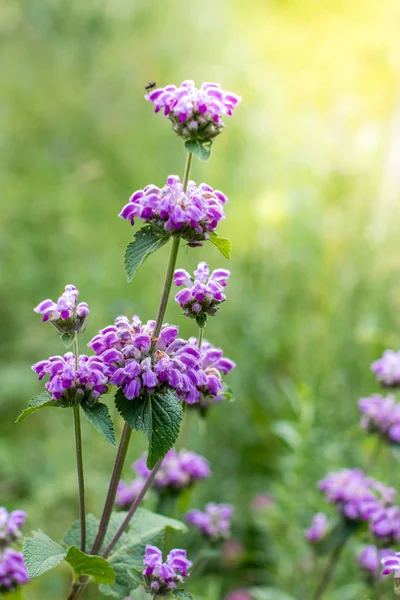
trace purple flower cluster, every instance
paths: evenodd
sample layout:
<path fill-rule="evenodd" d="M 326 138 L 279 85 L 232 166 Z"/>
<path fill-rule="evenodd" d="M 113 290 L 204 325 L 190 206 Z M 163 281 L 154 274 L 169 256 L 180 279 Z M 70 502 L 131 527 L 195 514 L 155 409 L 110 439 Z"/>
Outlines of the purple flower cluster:
<path fill-rule="evenodd" d="M 370 397 L 361 398 L 358 403 L 359 409 L 362 414 L 361 425 L 368 433 L 378 433 L 390 442 L 395 443 L 400 443 L 400 403 L 397 402 L 395 397 L 391 395 L 385 397 L 378 394 L 375 394 Z"/>
<path fill-rule="evenodd" d="M 3 507 L 0 507 L 0 547 L 10 544 L 21 536 L 21 532 L 19 530 L 23 525 L 27 514 L 23 511 L 17 510 L 10 513 Z"/>
<path fill-rule="evenodd" d="M 184 578 L 188 577 L 192 562 L 187 558 L 186 551 L 181 549 L 175 549 L 170 551 L 165 562 L 163 562 L 162 551 L 156 546 L 147 545 L 145 550 L 144 563 L 145 568 L 143 571 L 145 582 L 145 588 L 148 593 L 155 596 L 169 595 L 176 587 L 184 581 Z"/>
<path fill-rule="evenodd" d="M 41 361 L 33 365 L 32 368 L 37 374 L 40 381 L 47 374 L 49 379 L 45 386 L 47 390 L 54 400 L 63 406 L 70 406 L 77 405 L 83 402 L 88 404 L 92 404 L 98 399 L 100 395 L 105 393 L 109 390 L 108 383 L 109 367 L 98 357 L 92 356 L 80 355 L 78 361 L 78 367 L 76 370 L 75 357 L 70 351 L 63 356 L 57 356 L 51 357 L 47 360 Z"/>
<path fill-rule="evenodd" d="M 166 455 L 159 470 L 151 486 L 160 493 L 166 493 L 175 494 L 191 486 L 197 481 L 210 477 L 211 473 L 208 461 L 203 457 L 193 452 L 183 449 L 178 451 L 171 449 Z M 151 472 L 146 465 L 146 455 L 135 462 L 132 467 L 138 477 L 128 484 L 120 480 L 116 499 L 116 502 L 119 506 L 124 507 L 130 505 L 140 492 L 144 484 Z"/>
<path fill-rule="evenodd" d="M 8 593 L 13 591 L 20 585 L 26 584 L 29 580 L 28 573 L 24 561 L 22 553 L 19 552 L 11 548 L 0 550 L 0 593 Z"/>
<path fill-rule="evenodd" d="M 394 555 L 394 551 L 389 549 L 380 549 L 375 546 L 371 544 L 364 547 L 363 551 L 361 553 L 358 558 L 359 564 L 366 570 L 374 575 L 377 575 L 379 571 L 382 559 Z"/>
<path fill-rule="evenodd" d="M 370 531 L 379 539 L 380 544 L 400 543 L 400 510 L 393 504 L 395 493 L 395 489 L 386 487 L 381 483 L 365 475 L 360 469 L 344 469 L 338 472 L 331 473 L 319 483 L 320 490 L 324 493 L 326 500 L 335 504 L 342 514 L 348 519 L 353 520 L 368 521 Z"/>
<path fill-rule="evenodd" d="M 198 349 L 184 340 L 178 337 L 178 327 L 174 326 L 164 325 L 157 340 L 153 352 L 152 347 L 155 321 L 149 321 L 144 325 L 136 315 L 130 320 L 123 316 L 117 317 L 115 324 L 107 327 L 91 340 L 89 345 L 100 358 L 108 365 L 111 374 L 110 383 L 123 388 L 124 394 L 127 399 L 133 399 L 144 393 L 151 393 L 168 388 L 173 389 L 183 399 L 188 403 L 198 402 L 199 395 L 196 386 L 201 380 L 200 354 Z"/>
<path fill-rule="evenodd" d="M 203 511 L 196 509 L 189 511 L 186 515 L 186 521 L 190 524 L 198 528 L 201 533 L 212 542 L 217 543 L 227 539 L 230 535 L 231 520 L 233 512 L 233 507 L 228 504 L 224 504 L 208 503 Z"/>
<path fill-rule="evenodd" d="M 163 111 L 165 116 L 171 120 L 173 129 L 178 135 L 186 140 L 198 140 L 203 141 L 212 139 L 222 132 L 224 125 L 221 117 L 225 115 L 231 115 L 234 109 L 241 100 L 239 96 L 221 89 L 220 85 L 215 83 L 203 83 L 198 90 L 193 81 L 189 80 L 183 82 L 181 86 L 169 85 L 163 88 L 155 89 L 144 97 L 155 105 L 155 112 Z"/>
<path fill-rule="evenodd" d="M 307 540 L 311 543 L 316 543 L 321 541 L 324 539 L 329 528 L 329 522 L 327 516 L 323 513 L 317 513 L 314 517 L 310 528 L 306 532 L 306 536 Z"/>
<path fill-rule="evenodd" d="M 43 300 L 34 310 L 37 313 L 43 315 L 43 322 L 50 320 L 60 334 L 69 333 L 82 332 L 84 328 L 84 322 L 89 312 L 88 304 L 82 302 L 77 304 L 79 293 L 76 287 L 72 285 L 66 285 L 64 293 L 59 297 L 56 303 L 50 299 Z"/>
<path fill-rule="evenodd" d="M 389 575 L 391 572 L 394 575 L 395 589 L 397 596 L 400 589 L 400 553 L 395 553 L 389 556 L 385 556 L 381 558 L 381 563 L 384 568 L 382 575 Z"/>
<path fill-rule="evenodd" d="M 174 282 L 179 287 L 183 285 L 187 286 L 176 294 L 175 299 L 184 310 L 184 315 L 193 318 L 198 318 L 207 315 L 214 316 L 220 308 L 221 303 L 225 301 L 226 297 L 222 290 L 227 284 L 227 280 L 230 275 L 230 271 L 223 269 L 218 269 L 213 271 L 210 276 L 208 264 L 202 261 L 194 272 L 194 279 L 185 269 L 177 269 L 174 274 Z"/>
<path fill-rule="evenodd" d="M 209 341 L 203 340 L 200 349 L 200 360 L 202 371 L 202 376 L 201 380 L 197 386 L 199 392 L 198 405 L 200 409 L 206 409 L 212 404 L 217 403 L 226 398 L 225 387 L 222 381 L 222 375 L 226 375 L 236 366 L 235 362 L 223 356 L 222 350 L 213 346 Z M 192 337 L 188 342 L 197 347 L 198 342 L 196 338 Z"/>
<path fill-rule="evenodd" d="M 9 513 L 4 507 L 0 507 L 0 595 L 14 591 L 19 585 L 23 585 L 29 581 L 29 576 L 24 561 L 22 553 L 10 548 L 9 545 L 17 540 L 21 535 L 20 529 L 24 523 L 26 517 L 26 513 L 20 510 L 16 510 Z"/>
<path fill-rule="evenodd" d="M 375 374 L 378 381 L 385 387 L 398 387 L 400 384 L 400 351 L 396 352 L 392 350 L 386 350 L 383 354 L 381 358 L 372 363 L 371 368 Z"/>
<path fill-rule="evenodd" d="M 160 188 L 154 185 L 148 185 L 142 190 L 138 190 L 131 196 L 130 201 L 122 210 L 119 215 L 134 225 L 136 217 L 149 223 L 157 231 L 162 234 L 177 235 L 188 241 L 191 246 L 201 245 L 203 241 L 208 239 L 211 232 L 215 230 L 219 222 L 225 218 L 224 205 L 227 201 L 227 197 L 221 192 L 212 188 L 204 182 L 197 187 L 194 181 L 189 181 L 185 194 L 179 177 L 175 175 L 170 175 L 164 187 Z"/>

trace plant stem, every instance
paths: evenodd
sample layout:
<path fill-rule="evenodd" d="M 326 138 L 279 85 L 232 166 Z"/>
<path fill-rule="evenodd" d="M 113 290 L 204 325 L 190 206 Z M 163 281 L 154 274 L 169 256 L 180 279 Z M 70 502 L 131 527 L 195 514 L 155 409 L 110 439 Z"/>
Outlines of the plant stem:
<path fill-rule="evenodd" d="M 78 405 L 73 407 L 74 417 L 75 440 L 76 452 L 76 459 L 78 480 L 79 498 L 79 509 L 81 529 L 81 550 L 85 553 L 86 547 L 86 521 L 85 498 L 85 492 L 84 475 L 83 462 L 82 441 L 80 415 L 80 406 Z M 77 338 L 77 334 L 75 334 L 73 345 L 75 360 L 75 367 L 78 371 L 79 363 L 79 354 Z"/>
<path fill-rule="evenodd" d="M 118 530 L 110 542 L 105 549 L 102 554 L 103 557 L 107 557 L 112 549 L 118 541 L 141 503 L 147 491 L 150 487 L 162 463 L 162 459 L 156 463 L 148 478 L 143 486 L 142 490 L 133 502 L 128 512 L 126 517 Z"/>
<path fill-rule="evenodd" d="M 91 550 L 91 554 L 97 554 L 100 549 L 104 539 L 111 515 L 115 500 L 116 492 L 121 475 L 127 452 L 131 436 L 132 430 L 126 423 L 123 430 L 114 465 L 109 487 L 100 522 L 99 529 L 92 547 Z"/>
<path fill-rule="evenodd" d="M 204 328 L 199 328 L 198 343 L 198 347 L 201 348 L 202 342 L 203 340 Z"/>
<path fill-rule="evenodd" d="M 367 464 L 364 470 L 365 474 L 369 473 L 372 469 L 379 455 L 379 454 L 381 447 L 381 437 L 378 436 L 374 446 L 368 459 Z"/>
<path fill-rule="evenodd" d="M 321 600 L 332 578 L 333 574 L 346 543 L 348 539 L 345 539 L 337 545 L 334 549 L 331 554 L 328 562 L 315 592 L 313 596 L 312 595 L 312 600 Z"/>
<path fill-rule="evenodd" d="M 71 586 L 70 592 L 67 598 L 67 600 L 76 600 L 81 594 L 84 589 L 85 583 L 83 581 L 77 582 L 74 581 Z"/>

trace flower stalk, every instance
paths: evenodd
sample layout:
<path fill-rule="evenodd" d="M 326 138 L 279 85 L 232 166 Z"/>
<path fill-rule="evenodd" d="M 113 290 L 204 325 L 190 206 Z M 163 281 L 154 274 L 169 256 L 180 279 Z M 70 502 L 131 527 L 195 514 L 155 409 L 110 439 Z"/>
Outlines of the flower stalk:
<path fill-rule="evenodd" d="M 79 509 L 81 532 L 81 539 L 80 548 L 84 553 L 86 550 L 86 519 L 85 496 L 85 488 L 84 475 L 83 460 L 82 441 L 80 415 L 80 405 L 73 406 L 74 420 L 76 455 L 79 497 Z M 78 370 L 79 364 L 79 354 L 77 336 L 75 333 L 73 345 L 76 370 Z"/>

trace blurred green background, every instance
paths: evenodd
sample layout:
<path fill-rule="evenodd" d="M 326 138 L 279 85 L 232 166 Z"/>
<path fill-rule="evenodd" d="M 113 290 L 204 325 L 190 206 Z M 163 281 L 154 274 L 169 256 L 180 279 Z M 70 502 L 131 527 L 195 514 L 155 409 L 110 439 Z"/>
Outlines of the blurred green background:
<path fill-rule="evenodd" d="M 386 347 L 399 347 L 400 264 L 398 203 L 400 184 L 400 5 L 398 0 L 205 0 L 154 2 L 143 0 L 18 0 L 0 3 L 1 76 L 0 81 L 1 208 L 0 215 L 0 358 L 0 504 L 29 511 L 27 530 L 38 527 L 57 539 L 77 516 L 75 464 L 71 412 L 44 411 L 16 426 L 14 420 L 29 398 L 41 389 L 29 365 L 60 350 L 57 337 L 31 310 L 41 299 L 58 297 L 66 283 L 75 283 L 92 312 L 80 347 L 121 312 L 152 319 L 156 313 L 167 256 L 167 248 L 152 256 L 129 286 L 123 268 L 123 253 L 133 234 L 130 226 L 116 216 L 132 192 L 151 182 L 161 186 L 169 173 L 182 174 L 185 158 L 181 142 L 171 132 L 170 125 L 143 100 L 144 86 L 151 79 L 162 85 L 188 80 L 217 81 L 244 99 L 215 145 L 210 163 L 195 162 L 192 177 L 224 191 L 230 199 L 220 233 L 233 241 L 233 256 L 229 265 L 212 246 L 180 253 L 179 266 L 192 270 L 199 260 L 230 268 L 229 301 L 207 327 L 207 337 L 238 363 L 228 380 L 234 389 L 237 402 L 215 407 L 205 425 L 191 420 L 190 448 L 204 454 L 212 463 L 213 478 L 198 487 L 192 499 L 192 507 L 210 500 L 230 502 L 236 506 L 235 536 L 245 547 L 243 553 L 191 585 L 194 593 L 208 600 L 219 600 L 232 588 L 259 585 L 279 588 L 302 600 L 310 597 L 315 569 L 302 535 L 316 509 L 326 509 L 315 484 L 328 470 L 364 464 L 373 442 L 359 432 L 356 399 L 377 389 L 368 366 Z M 84 441 L 90 511 L 100 513 L 114 451 L 84 422 Z M 326 600 L 363 600 L 372 597 L 362 580 L 353 546 L 349 548 Z M 62 568 L 27 587 L 28 600 L 65 598 L 70 575 Z M 383 452 L 373 474 L 392 485 L 400 485 L 400 464 Z M 178 305 L 170 304 L 167 321 L 180 324 L 184 335 L 193 334 L 193 322 L 183 322 Z M 135 434 L 128 463 L 137 458 L 145 446 L 141 435 Z M 254 495 L 272 493 L 272 505 L 261 509 Z M 386 581 L 387 598 L 392 597 L 391 581 Z"/>

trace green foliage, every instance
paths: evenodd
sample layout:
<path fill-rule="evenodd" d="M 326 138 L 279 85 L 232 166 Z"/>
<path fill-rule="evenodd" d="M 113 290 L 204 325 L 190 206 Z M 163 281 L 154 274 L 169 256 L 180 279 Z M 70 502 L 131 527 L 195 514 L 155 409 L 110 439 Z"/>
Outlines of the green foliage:
<path fill-rule="evenodd" d="M 125 267 L 128 278 L 128 282 L 132 281 L 139 267 L 142 265 L 146 258 L 164 245 L 169 241 L 169 236 L 155 231 L 151 226 L 144 226 L 134 234 L 134 241 L 128 244 L 125 254 Z"/>
<path fill-rule="evenodd" d="M 176 598 L 180 600 L 193 600 L 193 598 L 191 594 L 187 591 L 182 589 L 175 589 L 172 593 L 172 597 Z"/>
<path fill-rule="evenodd" d="M 297 600 L 294 596 L 289 595 L 283 591 L 277 588 L 270 587 L 260 588 L 254 587 L 249 589 L 249 591 L 253 600 Z"/>
<path fill-rule="evenodd" d="M 209 241 L 216 247 L 225 258 L 230 259 L 232 250 L 232 244 L 230 240 L 226 238 L 220 237 L 215 231 L 210 234 Z"/>
<path fill-rule="evenodd" d="M 162 392 L 157 392 L 129 400 L 125 398 L 122 388 L 119 388 L 115 396 L 115 404 L 122 417 L 131 428 L 143 432 L 148 440 L 148 447 L 147 465 L 150 470 L 159 462 L 172 447 L 178 437 L 180 425 L 183 417 L 182 403 L 170 389 Z"/>
<path fill-rule="evenodd" d="M 116 446 L 114 427 L 107 405 L 98 402 L 92 406 L 80 405 L 85 415 L 95 428 L 112 446 Z"/>
<path fill-rule="evenodd" d="M 185 142 L 185 147 L 187 151 L 192 153 L 198 158 L 203 161 L 208 161 L 211 155 L 212 144 L 212 140 L 202 140 L 198 139 L 196 140 L 189 140 Z"/>
<path fill-rule="evenodd" d="M 53 569 L 63 561 L 67 555 L 67 551 L 41 531 L 34 531 L 32 537 L 25 537 L 23 551 L 24 560 L 28 571 L 29 577 L 32 579 L 39 576 L 48 571 Z"/>
<path fill-rule="evenodd" d="M 113 569 L 105 558 L 98 556 L 92 556 L 85 553 L 80 550 L 75 546 L 71 546 L 68 551 L 65 559 L 69 564 L 73 570 L 76 582 L 82 574 L 83 575 L 92 577 L 96 583 L 109 584 L 113 584 L 115 581 L 115 573 Z"/>
<path fill-rule="evenodd" d="M 60 543 L 67 548 L 72 546 L 76 546 L 80 544 L 81 536 L 81 529 L 80 520 L 73 522 L 73 524 L 64 535 Z M 91 548 L 94 542 L 98 529 L 99 523 L 98 519 L 91 514 L 86 515 L 86 547 Z"/>
<path fill-rule="evenodd" d="M 52 407 L 60 407 L 53 399 L 52 401 L 50 395 L 46 390 L 31 399 L 28 404 L 28 406 L 19 416 L 15 422 L 18 423 L 25 419 L 31 414 L 43 408 L 51 406 Z"/>
<path fill-rule="evenodd" d="M 199 327 L 200 328 L 202 329 L 206 327 L 208 319 L 208 315 L 206 313 L 202 313 L 196 316 L 196 322 Z"/>
<path fill-rule="evenodd" d="M 315 550 L 318 555 L 325 555 L 330 553 L 337 547 L 343 544 L 360 529 L 360 525 L 356 521 L 341 519 L 326 536 L 322 541 L 315 544 Z"/>
<path fill-rule="evenodd" d="M 17 587 L 14 591 L 6 593 L 7 594 L 0 594 L 0 600 L 24 600 L 25 596 L 23 591 L 23 587 Z"/>
<path fill-rule="evenodd" d="M 65 348 L 69 348 L 73 345 L 75 337 L 75 333 L 71 334 L 72 333 L 64 333 L 60 336 L 60 340 L 61 342 Z"/>

